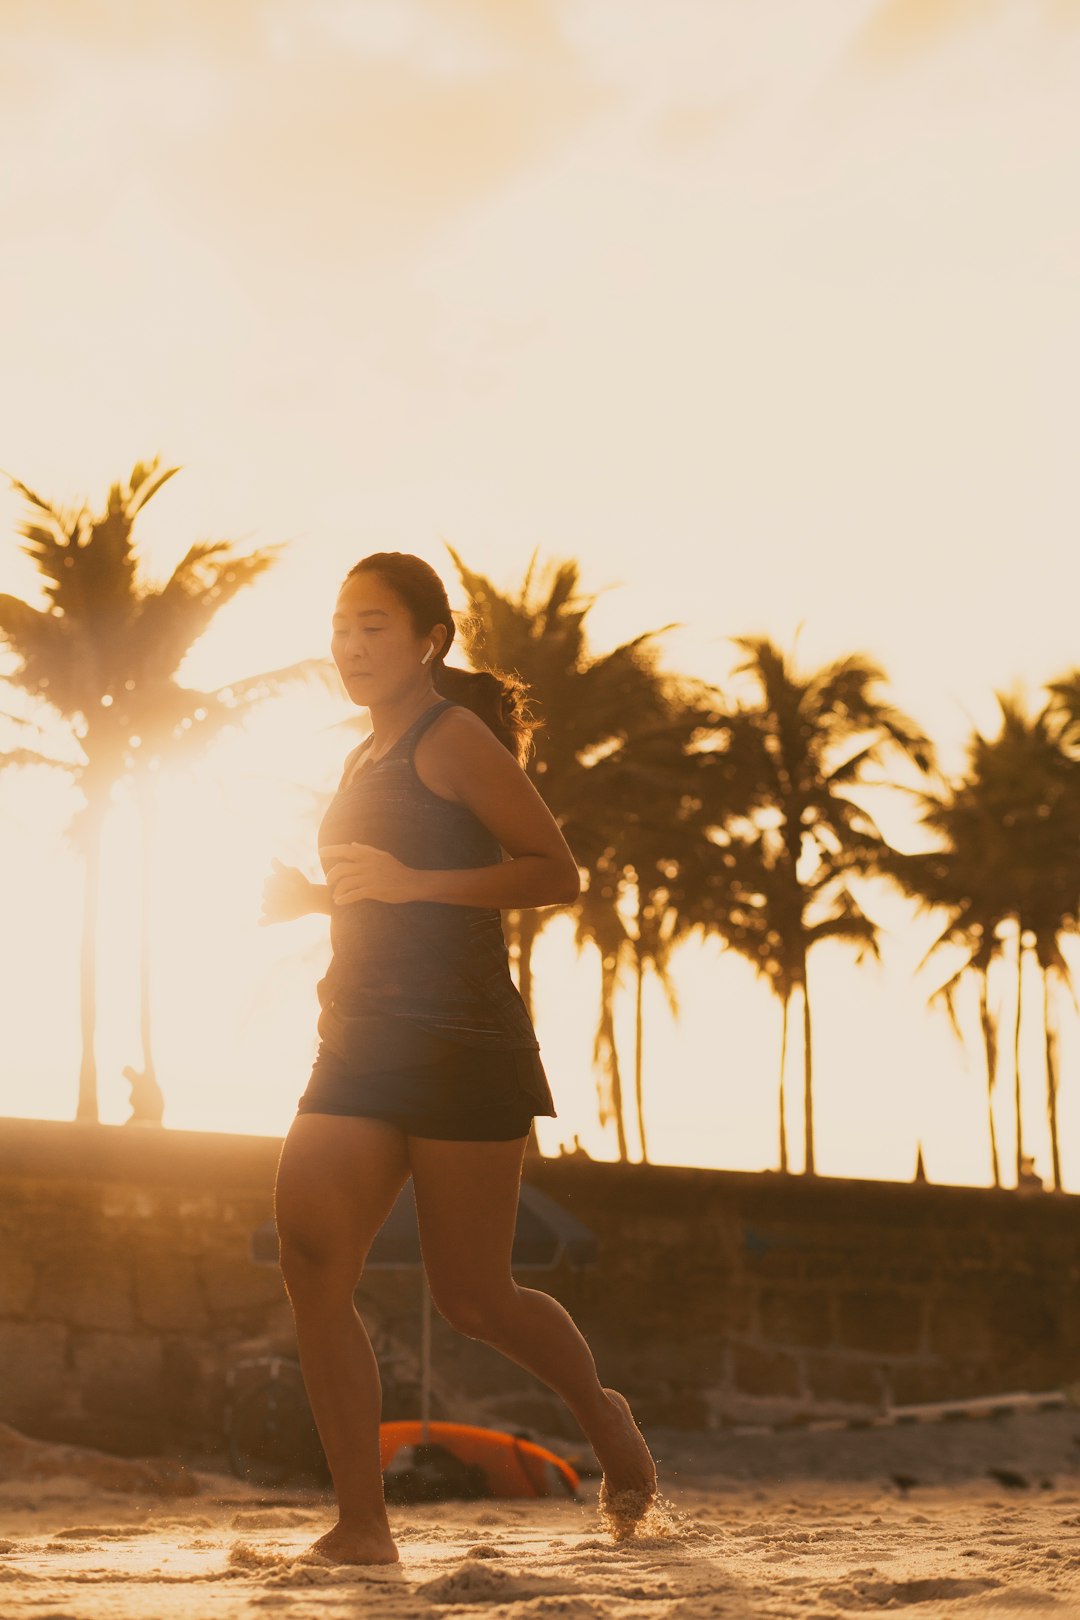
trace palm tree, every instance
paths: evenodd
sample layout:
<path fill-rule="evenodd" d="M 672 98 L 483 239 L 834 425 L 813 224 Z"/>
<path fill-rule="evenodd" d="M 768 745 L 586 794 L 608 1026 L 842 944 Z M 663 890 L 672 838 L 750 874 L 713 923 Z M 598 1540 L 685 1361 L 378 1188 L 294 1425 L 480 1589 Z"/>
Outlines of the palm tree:
<path fill-rule="evenodd" d="M 969 957 L 940 990 L 957 1029 L 951 997 L 957 981 L 970 969 L 981 977 L 980 1012 L 991 1091 L 997 1062 L 997 1033 L 987 1005 L 986 975 L 1010 933 L 1016 939 L 1016 992 L 1013 1045 L 1016 1172 L 1019 1185 L 1023 1152 L 1021 1050 L 1023 969 L 1026 956 L 1033 951 L 1042 980 L 1047 1113 L 1054 1189 L 1062 1188 L 1057 1112 L 1059 1076 L 1055 983 L 1069 990 L 1075 1007 L 1077 999 L 1061 944 L 1066 935 L 1076 932 L 1080 898 L 1080 761 L 1074 748 L 1076 677 L 1051 688 L 1051 700 L 1030 717 L 1020 696 L 995 693 L 1003 721 L 998 736 L 989 740 L 976 731 L 968 744 L 965 776 L 944 795 L 923 794 L 923 822 L 942 842 L 937 851 L 889 860 L 887 870 L 908 892 L 947 909 L 950 918 L 926 957 L 947 941 L 965 945 Z M 992 1140 L 997 1185 L 996 1145 Z"/>
<path fill-rule="evenodd" d="M 151 1041 L 148 877 L 153 836 L 155 789 L 160 767 L 191 757 L 228 725 L 294 680 L 320 680 L 333 688 L 327 660 L 306 660 L 204 692 L 178 683 L 175 671 L 222 606 L 278 559 L 276 545 L 238 557 L 227 542 L 199 542 L 190 548 L 163 587 L 146 587 L 139 581 L 132 533 L 137 514 L 179 469 L 160 470 L 157 458 L 135 466 L 126 485 L 112 484 L 104 511 L 94 518 L 84 506 L 69 512 L 53 506 L 17 479 L 10 479 L 31 510 L 19 533 L 29 542 L 23 548 L 41 571 L 49 607 L 40 610 L 12 595 L 0 595 L 0 634 L 19 661 L 8 681 L 41 705 L 48 725 L 64 722 L 73 757 L 23 746 L 0 754 L 0 769 L 39 764 L 66 771 L 76 781 L 85 800 L 69 831 L 84 860 L 80 988 L 81 1057 L 76 1118 L 98 1120 L 96 1059 L 96 934 L 101 836 L 116 783 L 133 781 L 143 810 L 143 875 L 140 972 L 141 1073 L 134 1078 L 146 1092 L 156 1089 Z"/>
<path fill-rule="evenodd" d="M 957 989 L 969 974 L 976 977 L 979 997 L 979 1027 L 986 1067 L 988 1133 L 993 1187 L 1001 1187 L 1000 1164 L 994 1108 L 998 1071 L 999 1025 L 989 1003 L 989 972 L 994 961 L 1003 955 L 1005 936 L 1001 928 L 1006 913 L 994 899 L 985 866 L 972 858 L 956 820 L 956 805 L 952 792 L 939 795 L 922 794 L 927 811 L 922 820 L 945 840 L 944 848 L 908 853 L 891 850 L 884 851 L 877 870 L 918 903 L 918 911 L 941 910 L 947 914 L 944 925 L 915 969 L 918 975 L 945 946 L 958 947 L 966 954 L 959 967 L 930 994 L 928 1005 L 943 1002 L 954 1034 L 962 1045 L 964 1041 L 956 1000 Z M 1022 1134 L 1018 1092 L 1016 1122 L 1019 1161 Z"/>
<path fill-rule="evenodd" d="M 632 965 L 635 992 L 634 1101 L 643 1161 L 649 1158 L 644 1112 L 644 982 L 650 969 L 663 988 L 673 1018 L 679 1015 L 679 1003 L 670 967 L 675 948 L 690 930 L 683 902 L 683 872 L 693 867 L 699 838 L 700 776 L 708 761 L 698 742 L 713 735 L 721 717 L 711 702 L 711 689 L 669 678 L 665 693 L 666 715 L 660 723 L 629 736 L 624 747 L 600 758 L 592 769 L 595 835 L 604 848 L 586 869 L 589 881 L 579 908 L 578 941 L 590 938 L 600 945 L 598 924 L 592 918 L 594 895 L 615 912 L 608 948 L 621 941 L 613 971 L 602 978 L 601 1032 L 605 1032 L 603 1048 L 615 1062 L 613 1001 L 623 956 Z M 632 917 L 632 932 L 622 920 L 624 915 Z"/>
<path fill-rule="evenodd" d="M 619 903 L 622 875 L 611 858 L 602 856 L 593 864 L 575 907 L 575 942 L 579 950 L 586 944 L 592 944 L 600 955 L 601 975 L 598 1022 L 594 1040 L 593 1061 L 598 1077 L 598 1116 L 601 1127 L 615 1121 L 617 1153 L 620 1162 L 628 1159 L 622 1079 L 615 1030 L 615 1003 L 631 941 L 620 914 Z"/>
<path fill-rule="evenodd" d="M 1075 1008 L 1077 1004 L 1069 968 L 1060 945 L 1065 936 L 1076 933 L 1080 906 L 1080 761 L 1068 746 L 1071 724 L 1066 710 L 1053 698 L 1031 717 L 1019 695 L 995 693 L 1003 719 L 998 737 L 989 741 L 976 732 L 970 753 L 970 773 L 983 809 L 995 828 L 989 851 L 994 875 L 1017 927 L 1017 1003 L 1014 1042 L 1018 1113 L 1020 1076 L 1021 981 L 1025 953 L 1033 950 L 1043 984 L 1043 1029 L 1046 1070 L 1046 1105 L 1054 1189 L 1062 1190 L 1057 1111 L 1059 1079 L 1055 984 L 1069 991 Z M 1017 1143 L 1017 1180 L 1021 1149 Z"/>
<path fill-rule="evenodd" d="M 933 769 L 933 746 L 912 720 L 873 693 L 884 673 L 860 653 L 841 658 L 808 675 L 798 675 L 782 651 L 764 637 L 732 638 L 745 655 L 732 673 L 748 676 L 756 689 L 756 703 L 739 706 L 725 717 L 726 746 L 719 751 L 701 816 L 712 834 L 686 906 L 695 923 L 747 957 L 772 986 L 783 1006 L 781 1070 L 781 1168 L 788 1163 L 782 1081 L 789 1001 L 796 988 L 803 998 L 804 1173 L 815 1174 L 811 1009 L 806 966 L 812 946 L 829 937 L 857 945 L 857 963 L 868 951 L 877 956 L 877 929 L 848 887 L 849 877 L 871 874 L 886 844 L 871 816 L 846 795 L 866 781 L 862 773 L 868 763 L 880 764 L 888 751 L 900 752 L 924 772 Z"/>
<path fill-rule="evenodd" d="M 481 663 L 517 673 L 529 686 L 543 718 L 533 735 L 533 752 L 526 767 L 583 866 L 601 852 L 594 811 L 595 781 L 589 773 L 599 759 L 623 747 L 631 733 L 656 721 L 665 710 L 664 681 L 657 668 L 653 640 L 672 626 L 644 633 L 602 655 L 593 655 L 587 647 L 585 621 L 598 596 L 582 594 L 576 560 L 549 563 L 535 582 L 537 552 L 533 553 L 520 588 L 513 595 L 500 592 L 486 577 L 468 568 L 454 548 L 447 546 L 468 599 L 460 636 L 467 653 Z M 531 948 L 540 930 L 561 907 L 507 914 L 508 941 L 517 960 L 520 992 L 531 1009 Z"/>
<path fill-rule="evenodd" d="M 1070 757 L 1075 758 L 1080 749 L 1080 666 L 1059 680 L 1046 683 L 1046 689 L 1051 695 L 1048 707 L 1048 715 L 1058 727 L 1058 743 Z"/>
<path fill-rule="evenodd" d="M 510 594 L 499 590 L 487 577 L 469 568 L 452 546 L 448 548 L 468 601 L 461 635 L 466 652 L 480 663 L 517 673 L 528 685 L 542 716 L 526 768 L 590 880 L 576 907 L 579 945 L 587 940 L 601 951 L 603 988 L 596 1052 L 614 1092 L 620 1156 L 626 1156 L 611 998 L 619 976 L 610 949 L 622 926 L 614 917 L 600 919 L 600 903 L 614 907 L 620 892 L 620 879 L 605 870 L 612 827 L 604 810 L 601 781 L 610 782 L 633 737 L 670 723 L 671 681 L 658 670 L 654 641 L 664 630 L 646 632 L 602 655 L 593 655 L 587 646 L 585 622 L 597 598 L 581 591 L 578 563 L 572 560 L 550 563 L 537 580 L 535 551 L 519 588 Z M 508 911 L 506 929 L 520 993 L 532 1012 L 532 954 L 536 938 L 552 916 L 569 907 Z M 603 779 L 595 770 L 604 761 Z"/>

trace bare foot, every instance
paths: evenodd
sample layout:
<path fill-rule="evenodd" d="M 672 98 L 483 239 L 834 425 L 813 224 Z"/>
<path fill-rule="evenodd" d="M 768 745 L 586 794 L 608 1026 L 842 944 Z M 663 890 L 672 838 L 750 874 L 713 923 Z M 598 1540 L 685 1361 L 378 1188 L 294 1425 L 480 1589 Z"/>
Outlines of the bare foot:
<path fill-rule="evenodd" d="M 647 1512 L 657 1493 L 656 1466 L 626 1400 L 617 1390 L 605 1388 L 604 1392 L 612 1409 L 612 1420 L 607 1432 L 594 1439 L 590 1438 L 603 1472 L 598 1504 L 601 1517 L 606 1520 L 616 1540 L 625 1539 Z"/>
<path fill-rule="evenodd" d="M 349 1528 L 339 1523 L 315 1541 L 303 1556 L 307 1558 L 318 1557 L 338 1563 L 355 1564 L 386 1564 L 399 1562 L 399 1551 L 388 1530 Z"/>

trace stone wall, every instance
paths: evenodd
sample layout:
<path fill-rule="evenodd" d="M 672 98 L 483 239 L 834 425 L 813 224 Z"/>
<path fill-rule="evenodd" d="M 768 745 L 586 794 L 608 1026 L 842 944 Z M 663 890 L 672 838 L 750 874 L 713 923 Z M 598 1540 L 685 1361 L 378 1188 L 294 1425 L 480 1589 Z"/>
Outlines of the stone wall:
<path fill-rule="evenodd" d="M 604 1303 L 595 1316 L 594 1341 L 608 1351 L 608 1366 L 645 1397 L 656 1422 L 713 1425 L 737 1416 L 783 1416 L 814 1410 L 867 1410 L 1021 1390 L 1040 1391 L 1080 1380 L 1080 1197 L 972 1188 L 635 1166 L 594 1166 L 583 1176 L 575 1164 L 552 1159 L 539 1165 L 534 1181 L 604 1237 L 602 1280 L 567 1275 L 559 1297 L 583 1321 L 596 1287 Z"/>
<path fill-rule="evenodd" d="M 291 1315 L 278 1272 L 252 1264 L 246 1253 L 249 1231 L 270 1214 L 270 1191 L 279 1142 L 269 1139 L 42 1121 L 0 1120 L 0 1418 L 37 1437 L 71 1440 L 126 1453 L 220 1450 L 224 1371 L 231 1349 L 272 1329 L 286 1334 Z"/>
<path fill-rule="evenodd" d="M 529 1163 L 528 1179 L 598 1234 L 601 1259 L 594 1269 L 518 1273 L 519 1283 L 555 1294 L 573 1315 L 593 1348 L 602 1380 L 626 1392 L 643 1424 L 706 1427 L 753 1414 L 768 1417 L 1051 1387 L 1080 1378 L 1080 1198 L 971 1189 L 601 1163 L 577 1156 Z M 79 1441 L 119 1452 L 210 1458 L 222 1453 L 227 1370 L 254 1347 L 292 1351 L 291 1314 L 278 1271 L 250 1260 L 250 1234 L 269 1217 L 279 1139 L 24 1120 L 0 1120 L 0 1418 L 36 1436 Z M 457 1334 L 436 1315 L 432 1340 L 436 1396 L 470 1414 L 578 1437 L 573 1419 L 539 1382 L 490 1348 Z M 365 1322 L 388 1327 L 406 1355 L 419 1344 L 419 1275 L 370 1271 L 357 1297 Z"/>

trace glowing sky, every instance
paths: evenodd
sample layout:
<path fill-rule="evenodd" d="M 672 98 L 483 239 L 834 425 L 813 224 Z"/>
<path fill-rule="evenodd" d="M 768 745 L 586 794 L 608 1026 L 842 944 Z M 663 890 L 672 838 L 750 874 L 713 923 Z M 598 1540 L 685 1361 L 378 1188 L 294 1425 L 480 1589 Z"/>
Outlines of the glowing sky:
<path fill-rule="evenodd" d="M 956 770 L 970 725 L 995 726 L 994 690 L 1021 681 L 1030 696 L 1079 660 L 1076 439 L 1079 383 L 1080 7 L 1072 0 L 771 0 L 759 5 L 701 0 L 235 0 L 170 7 L 7 0 L 0 19 L 5 387 L 0 398 L 0 465 L 59 501 L 102 500 L 108 482 L 154 451 L 186 468 L 139 521 L 147 576 L 162 579 L 195 537 L 291 543 L 278 567 L 223 612 L 181 673 L 208 686 L 327 649 L 333 593 L 350 562 L 374 548 L 413 549 L 449 571 L 443 540 L 508 584 L 533 550 L 580 557 L 586 585 L 606 590 L 591 619 L 596 647 L 671 620 L 667 664 L 723 681 L 735 655 L 726 637 L 765 631 L 812 664 L 864 649 L 890 673 L 893 700 L 918 718 Z M 328 729 L 352 711 L 344 695 L 275 709 L 173 790 L 166 810 L 157 925 L 157 1054 L 171 1125 L 281 1132 L 310 1067 L 326 919 L 260 930 L 253 919 L 272 853 L 316 872 L 310 789 L 330 787 L 352 734 Z M 920 1136 L 932 1179 L 983 1181 L 988 1176 L 982 1076 L 910 977 L 930 935 L 896 904 L 868 892 L 865 903 L 890 930 L 881 971 L 825 947 L 813 960 L 819 1170 L 908 1177 Z M 78 870 L 61 836 L 74 801 L 65 786 L 38 772 L 0 776 L 3 891 L 0 1109 L 68 1117 L 77 1078 Z M 758 1167 L 774 1162 L 779 1010 L 743 967 L 710 948 L 683 953 L 679 1024 L 649 996 L 647 1073 L 650 1150 L 655 1159 Z M 538 1127 L 546 1151 L 577 1134 L 598 1157 L 615 1150 L 597 1126 L 590 1072 L 594 963 L 576 965 L 561 926 L 540 949 L 538 1027 L 561 1117 Z M 122 1065 L 138 1061 L 129 811 L 119 805 L 109 834 L 98 1050 L 104 1119 L 127 1115 Z M 1080 1042 L 1066 1012 L 1062 1124 L 1067 1184 L 1080 1189 Z M 1047 1171 L 1035 985 L 1027 1072 L 1031 1143 Z M 0 551 L 0 587 L 40 603 L 35 571 L 13 540 Z M 874 805 L 887 832 L 903 837 L 906 812 L 893 800 Z M 12 536 L 22 505 L 3 490 L 0 511 Z M 1010 1158 L 1006 1074 L 999 1137 Z M 629 1073 L 632 1008 L 620 1018 Z"/>

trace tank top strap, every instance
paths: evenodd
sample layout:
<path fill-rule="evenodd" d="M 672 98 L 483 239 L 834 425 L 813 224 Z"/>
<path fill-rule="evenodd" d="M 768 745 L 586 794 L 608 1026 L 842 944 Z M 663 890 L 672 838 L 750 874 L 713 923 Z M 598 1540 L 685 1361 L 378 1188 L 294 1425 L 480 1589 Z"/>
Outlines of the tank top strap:
<path fill-rule="evenodd" d="M 443 699 L 439 703 L 432 705 L 422 713 L 402 735 L 389 753 L 396 753 L 400 747 L 408 760 L 412 760 L 417 742 L 424 732 L 447 707 L 454 706 L 453 700 Z"/>

